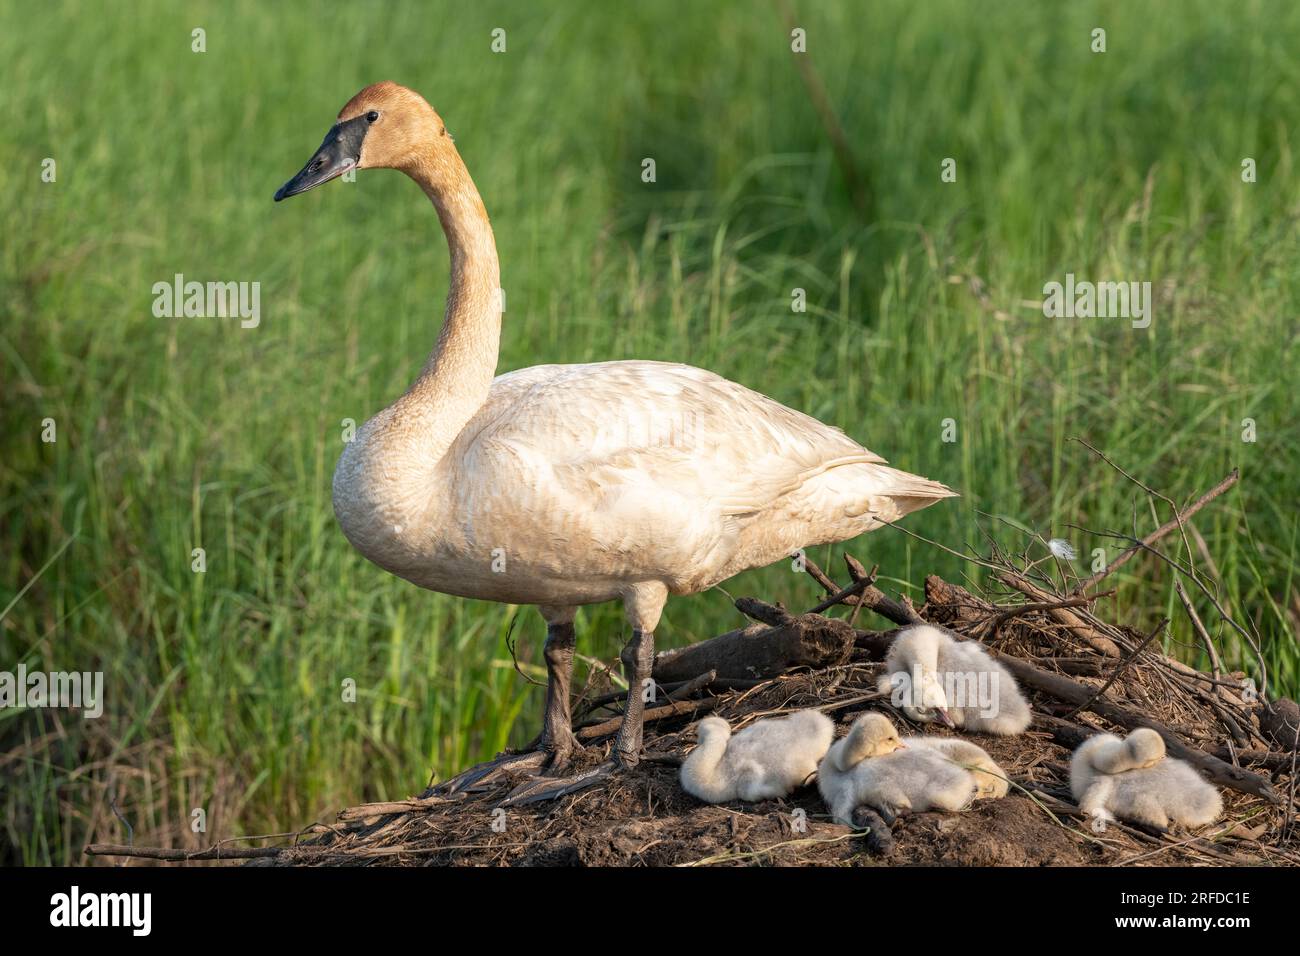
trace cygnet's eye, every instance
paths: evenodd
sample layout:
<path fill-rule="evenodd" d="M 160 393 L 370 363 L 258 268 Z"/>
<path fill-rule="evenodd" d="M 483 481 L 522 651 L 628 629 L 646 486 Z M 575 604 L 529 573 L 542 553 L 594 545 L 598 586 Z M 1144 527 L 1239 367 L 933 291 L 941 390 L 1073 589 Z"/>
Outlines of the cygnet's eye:
<path fill-rule="evenodd" d="M 380 117 L 380 112 L 371 109 L 366 115 L 367 121 L 372 124 L 376 122 Z"/>

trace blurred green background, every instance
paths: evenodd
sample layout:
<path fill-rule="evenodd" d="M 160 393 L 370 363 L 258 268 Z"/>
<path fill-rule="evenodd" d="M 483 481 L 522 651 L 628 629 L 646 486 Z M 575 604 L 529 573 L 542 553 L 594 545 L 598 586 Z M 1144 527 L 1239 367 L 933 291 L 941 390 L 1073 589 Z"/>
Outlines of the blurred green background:
<path fill-rule="evenodd" d="M 0 670 L 104 670 L 107 702 L 99 721 L 61 710 L 0 710 L 0 862 L 78 863 L 85 842 L 127 838 L 114 803 L 142 845 L 194 846 L 237 835 L 295 830 L 358 801 L 399 797 L 537 731 L 543 693 L 516 675 L 505 640 L 513 622 L 522 669 L 540 678 L 542 624 L 535 612 L 424 593 L 364 562 L 335 527 L 329 487 L 346 417 L 361 422 L 397 396 L 419 371 L 439 326 L 447 279 L 446 245 L 418 188 L 395 172 L 369 172 L 276 207 L 271 193 L 310 156 L 341 106 L 364 84 L 391 78 L 421 91 L 443 114 L 493 216 L 509 303 L 499 368 L 636 357 L 702 365 L 843 428 L 900 467 L 948 482 L 964 496 L 908 518 L 906 528 L 953 547 L 1026 544 L 1012 523 L 1072 541 L 1084 575 L 1093 550 L 1122 544 L 1067 527 L 1146 531 L 1168 516 L 1070 438 L 1085 437 L 1138 477 L 1182 501 L 1240 465 L 1242 484 L 1200 515 L 1189 561 L 1218 580 L 1225 606 L 1262 632 L 1274 690 L 1295 694 L 1300 681 L 1298 563 L 1300 198 L 1292 139 L 1300 125 L 1300 4 L 1281 2 L 793 2 L 794 14 L 867 191 L 855 204 L 775 4 L 415 3 L 31 3 L 1 2 L 0 267 Z M 657 639 L 672 647 L 740 624 L 727 592 L 811 606 L 816 585 L 782 563 L 669 605 Z M 1153 282 L 1156 318 L 1146 331 L 1119 319 L 1047 320 L 1038 306 L 1044 284 L 1066 276 Z M 261 283 L 261 324 L 153 317 L 151 285 L 173 277 Z M 1125 566 L 1108 617 L 1144 629 L 1172 617 L 1167 650 L 1203 664 L 1164 567 L 1149 557 Z M 847 547 L 914 598 L 927 572 L 980 580 L 977 567 L 889 528 Z M 625 634 L 619 608 L 591 608 L 579 618 L 579 687 L 592 662 L 613 662 Z M 1251 658 L 1199 597 L 1230 662 L 1258 677 Z M 808 312 L 791 313 L 791 289 L 807 289 Z M 958 181 L 940 182 L 943 158 L 957 159 Z M 1107 52 L 1090 51 L 1093 28 L 1107 29 Z M 656 159 L 657 182 L 641 182 L 642 158 Z M 190 571 L 194 547 L 206 549 L 207 573 Z M 1257 161 L 1258 182 L 1241 182 L 1243 158 Z M 506 53 L 490 51 L 492 29 L 506 29 Z M 190 832 L 191 810 L 202 807 L 208 832 Z M 340 701 L 344 678 L 357 681 L 357 703 Z M 44 158 L 56 159 L 57 182 L 40 181 Z M 40 441 L 44 418 L 56 420 L 57 442 Z M 838 573 L 838 548 L 812 555 Z M 190 51 L 195 27 L 206 30 L 206 53 Z"/>

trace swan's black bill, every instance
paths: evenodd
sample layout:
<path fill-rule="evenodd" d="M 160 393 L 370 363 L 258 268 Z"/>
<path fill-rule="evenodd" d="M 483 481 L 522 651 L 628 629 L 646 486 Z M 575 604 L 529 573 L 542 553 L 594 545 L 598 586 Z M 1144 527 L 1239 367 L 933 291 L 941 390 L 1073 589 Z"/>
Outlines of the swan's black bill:
<path fill-rule="evenodd" d="M 359 164 L 362 144 L 368 125 L 364 115 L 333 125 L 321 145 L 308 163 L 275 193 L 274 200 L 278 201 L 299 194 L 340 176 Z"/>

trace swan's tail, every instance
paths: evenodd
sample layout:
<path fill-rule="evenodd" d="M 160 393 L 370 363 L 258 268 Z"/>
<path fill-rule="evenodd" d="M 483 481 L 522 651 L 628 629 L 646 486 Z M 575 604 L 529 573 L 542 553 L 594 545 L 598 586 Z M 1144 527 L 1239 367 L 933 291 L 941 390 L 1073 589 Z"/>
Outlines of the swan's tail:
<path fill-rule="evenodd" d="M 872 497 L 872 509 L 883 521 L 893 521 L 948 497 L 957 497 L 958 493 L 939 482 L 881 464 L 865 465 L 872 471 L 877 489 Z"/>

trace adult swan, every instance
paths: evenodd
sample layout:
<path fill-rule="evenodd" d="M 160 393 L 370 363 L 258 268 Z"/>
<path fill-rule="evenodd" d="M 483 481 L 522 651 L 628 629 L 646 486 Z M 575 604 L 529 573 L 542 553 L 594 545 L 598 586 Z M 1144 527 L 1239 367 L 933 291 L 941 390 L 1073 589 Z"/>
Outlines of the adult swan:
<path fill-rule="evenodd" d="M 348 102 L 309 163 L 275 194 L 276 201 L 305 192 L 354 168 L 392 168 L 412 177 L 435 206 L 450 252 L 450 285 L 442 329 L 422 373 L 400 398 L 366 422 L 342 453 L 333 478 L 334 511 L 348 540 L 371 562 L 423 588 L 476 599 L 537 605 L 547 623 L 548 685 L 544 729 L 534 752 L 501 757 L 456 778 L 453 789 L 497 777 L 503 769 L 549 770 L 512 793 L 510 802 L 554 797 L 597 781 L 616 766 L 636 766 L 642 741 L 643 696 L 652 672 L 653 633 L 668 595 L 700 592 L 742 571 L 791 555 L 802 547 L 850 539 L 954 493 L 942 484 L 897 470 L 840 431 L 706 370 L 646 360 L 535 366 L 496 376 L 502 311 L 498 258 L 486 209 L 442 120 L 419 94 L 387 81 L 367 87 Z M 569 696 L 577 606 L 620 599 L 633 632 L 620 657 L 631 689 L 611 760 L 577 777 L 562 778 L 578 745 L 571 727 Z"/>

